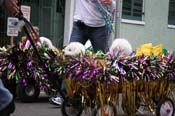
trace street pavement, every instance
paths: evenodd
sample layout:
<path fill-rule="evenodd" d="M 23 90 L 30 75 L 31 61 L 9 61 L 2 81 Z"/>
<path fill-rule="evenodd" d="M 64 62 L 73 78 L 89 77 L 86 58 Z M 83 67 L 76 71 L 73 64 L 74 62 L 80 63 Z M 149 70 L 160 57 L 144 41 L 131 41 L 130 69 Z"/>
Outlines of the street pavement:
<path fill-rule="evenodd" d="M 36 102 L 30 103 L 24 103 L 19 100 L 16 100 L 15 102 L 16 106 L 16 110 L 15 111 L 11 116 L 62 116 L 61 112 L 61 108 L 59 106 L 55 106 L 55 105 L 49 103 L 49 97 L 47 95 L 41 94 L 39 98 Z M 146 110 L 142 108 L 141 107 L 140 111 L 144 111 L 144 114 L 137 112 L 136 116 L 153 116 L 155 115 L 151 115 L 148 111 L 149 110 Z M 125 116 L 122 110 L 123 109 L 119 107 L 119 115 L 117 116 Z M 85 113 L 85 112 L 81 115 L 84 116 L 90 116 L 92 115 L 88 112 Z"/>
<path fill-rule="evenodd" d="M 10 116 L 62 116 L 61 114 L 60 107 L 53 105 L 49 103 L 49 98 L 48 96 L 44 94 L 40 94 L 40 95 L 37 101 L 30 103 L 24 103 L 17 99 L 18 100 L 15 100 L 16 109 L 14 113 Z"/>

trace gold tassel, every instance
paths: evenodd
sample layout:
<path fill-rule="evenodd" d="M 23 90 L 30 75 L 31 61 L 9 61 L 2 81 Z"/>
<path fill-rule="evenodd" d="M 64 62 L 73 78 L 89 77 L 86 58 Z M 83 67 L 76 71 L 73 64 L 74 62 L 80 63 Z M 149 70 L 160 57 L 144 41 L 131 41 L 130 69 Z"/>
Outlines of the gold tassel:
<path fill-rule="evenodd" d="M 101 91 L 101 86 L 100 82 L 98 82 L 98 86 L 97 91 L 99 97 L 100 105 L 102 110 L 101 111 L 102 116 L 105 116 L 104 105 L 104 103 L 103 100 L 104 102 L 103 97 Z"/>
<path fill-rule="evenodd" d="M 125 81 L 124 83 L 123 81 L 122 90 L 122 104 L 124 112 L 128 115 L 126 116 L 134 116 L 136 108 L 135 107 L 135 100 L 136 96 L 135 95 L 135 91 L 134 82 Z"/>
<path fill-rule="evenodd" d="M 66 78 L 65 81 L 65 85 L 67 94 L 69 97 L 73 97 L 73 91 L 71 87 L 71 78 Z"/>

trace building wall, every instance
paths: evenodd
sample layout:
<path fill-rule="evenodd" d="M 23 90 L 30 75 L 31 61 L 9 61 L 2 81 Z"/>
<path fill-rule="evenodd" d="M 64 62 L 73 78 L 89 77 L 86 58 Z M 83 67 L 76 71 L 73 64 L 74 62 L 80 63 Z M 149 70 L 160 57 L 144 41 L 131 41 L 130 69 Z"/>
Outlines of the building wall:
<path fill-rule="evenodd" d="M 73 21 L 73 17 L 74 11 L 73 13 L 74 9 L 74 4 L 75 0 L 66 0 L 65 16 L 64 25 L 64 37 L 63 46 L 66 46 L 69 42 L 70 37 L 72 29 Z"/>
<path fill-rule="evenodd" d="M 63 46 L 64 25 L 64 11 L 61 10 L 64 10 L 63 1 L 65 0 L 19 0 L 19 4 L 22 5 L 26 5 L 31 7 L 30 17 L 30 21 L 33 26 L 35 26 L 39 27 L 40 36 L 43 36 L 49 38 L 57 48 L 62 48 Z M 3 15 L 0 15 L 0 27 L 0 46 L 5 46 L 9 44 L 10 44 L 10 36 L 9 38 L 6 34 L 7 21 L 7 17 L 2 10 L 3 9 L 0 9 L 0 13 Z M 20 32 L 18 37 L 15 37 L 14 42 L 14 44 L 18 44 L 21 40 L 21 36 L 23 36 L 27 34 L 23 31 L 21 32 Z"/>
<path fill-rule="evenodd" d="M 52 29 L 51 33 L 53 34 L 53 38 L 52 41 L 55 47 L 56 46 L 58 48 L 62 48 L 63 46 L 64 31 L 64 11 L 56 11 L 56 8 L 60 6 L 57 6 L 57 4 L 54 4 L 58 1 L 56 0 L 54 1 L 56 2 L 52 2 L 52 7 L 53 5 L 55 9 L 53 10 L 52 17 L 53 18 L 51 22 L 53 23 Z M 62 7 L 64 7 L 63 5 Z"/>
<path fill-rule="evenodd" d="M 121 20 L 121 23 L 120 23 L 118 36 L 121 37 L 127 38 L 131 43 L 134 49 L 138 47 L 140 44 L 147 43 L 151 43 L 154 45 L 160 44 L 162 43 L 166 49 L 171 50 L 175 50 L 175 28 L 169 28 L 168 25 L 168 14 L 169 4 L 169 0 L 145 0 L 145 11 L 144 22 L 139 22 L 143 24 L 137 24 L 127 23 L 123 21 L 125 20 Z M 120 2 L 121 4 L 121 1 Z M 120 10 L 121 12 L 121 9 Z"/>
<path fill-rule="evenodd" d="M 64 26 L 64 14 L 61 14 L 63 13 L 57 11 L 57 0 L 47 1 L 49 0 L 39 0 L 40 5 L 39 6 L 39 13 L 38 20 L 39 18 L 38 25 L 40 29 L 40 36 L 44 36 L 48 38 L 52 41 L 53 45 L 57 47 L 58 48 L 62 48 L 63 44 L 63 40 Z"/>
<path fill-rule="evenodd" d="M 164 47 L 169 50 L 175 50 L 175 28 L 169 28 L 168 25 L 168 14 L 169 4 L 169 0 L 144 0 L 144 8 L 145 12 L 144 19 L 142 22 L 129 22 L 125 20 L 121 19 L 117 20 L 116 24 L 116 28 L 115 37 L 111 38 L 114 39 L 117 37 L 123 38 L 127 38 L 131 43 L 133 47 L 133 49 L 136 49 L 140 44 L 147 43 L 151 43 L 154 45 L 163 44 Z M 72 0 L 70 1 L 65 1 L 67 2 L 66 5 L 65 23 L 64 45 L 66 45 L 67 44 L 69 39 L 72 26 L 73 7 L 74 5 Z M 120 17 L 121 16 L 122 6 L 122 0 L 116 0 L 118 9 L 119 12 L 117 13 L 119 16 Z"/>

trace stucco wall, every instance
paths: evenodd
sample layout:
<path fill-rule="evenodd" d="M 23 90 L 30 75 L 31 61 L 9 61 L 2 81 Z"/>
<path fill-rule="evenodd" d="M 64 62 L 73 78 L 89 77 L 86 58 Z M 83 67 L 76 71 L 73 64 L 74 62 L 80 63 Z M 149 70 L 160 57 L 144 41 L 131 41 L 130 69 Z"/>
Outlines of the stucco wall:
<path fill-rule="evenodd" d="M 154 45 L 156 45 L 162 43 L 166 49 L 167 48 L 169 50 L 175 50 L 175 28 L 168 28 L 168 16 L 169 0 L 145 0 L 145 10 L 144 23 L 146 23 L 142 25 L 136 24 L 125 23 L 121 21 L 120 25 L 119 36 L 119 37 L 123 37 L 128 39 L 131 43 L 134 49 L 137 48 L 140 44 L 145 43 L 151 43 Z"/>
<path fill-rule="evenodd" d="M 74 11 L 73 13 L 74 9 L 74 4 L 75 0 L 66 0 L 66 4 L 65 15 L 64 30 L 64 37 L 63 46 L 66 46 L 69 42 L 70 37 L 72 29 L 73 21 L 73 17 Z"/>
<path fill-rule="evenodd" d="M 123 37 L 128 39 L 131 43 L 134 49 L 138 47 L 140 44 L 147 43 L 151 43 L 154 45 L 156 45 L 162 43 L 166 49 L 167 48 L 169 50 L 175 50 L 175 28 L 168 28 L 168 14 L 169 4 L 169 0 L 144 0 L 144 8 L 145 12 L 143 24 L 134 24 L 123 22 L 122 23 L 122 19 L 118 21 L 117 20 L 116 26 L 117 24 L 117 28 L 115 36 L 118 37 Z M 70 36 L 72 25 L 72 20 L 73 12 L 74 0 L 68 1 L 70 0 L 66 1 L 66 10 L 64 36 L 64 44 L 65 46 L 68 42 Z M 119 15 L 121 15 L 122 1 L 123 0 L 116 0 L 118 9 L 119 9 Z"/>

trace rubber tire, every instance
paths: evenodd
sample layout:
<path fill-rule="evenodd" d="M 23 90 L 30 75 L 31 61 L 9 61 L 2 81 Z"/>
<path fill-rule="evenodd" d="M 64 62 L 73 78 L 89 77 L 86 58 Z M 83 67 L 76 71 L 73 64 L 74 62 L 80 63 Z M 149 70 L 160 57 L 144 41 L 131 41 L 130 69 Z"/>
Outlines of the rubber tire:
<path fill-rule="evenodd" d="M 23 84 L 18 84 L 16 88 L 16 93 L 18 97 L 19 97 L 22 102 L 32 102 L 36 101 L 40 93 L 40 91 L 39 87 L 35 86 L 36 85 L 28 84 L 27 86 L 21 85 Z M 33 89 L 34 87 L 34 93 L 33 94 L 29 96 L 26 92 L 27 87 L 29 87 L 30 85 Z"/>
<path fill-rule="evenodd" d="M 111 106 L 113 110 L 114 114 L 113 116 L 117 116 L 116 107 L 112 105 L 108 104 L 107 106 Z M 101 106 L 100 108 L 100 104 L 97 109 L 95 109 L 93 116 L 97 116 L 98 110 L 100 110 Z M 111 116 L 110 114 L 109 116 Z"/>
<path fill-rule="evenodd" d="M 16 87 L 16 96 L 17 98 L 21 98 L 20 88 L 20 84 L 19 83 Z"/>
<path fill-rule="evenodd" d="M 172 116 L 174 116 L 174 111 L 175 107 L 174 109 L 174 103 L 171 99 L 167 98 L 162 98 L 158 103 L 156 109 L 156 116 L 162 116 L 160 115 L 160 111 L 162 104 L 163 104 L 167 101 L 170 101 L 172 103 L 173 109 Z"/>
<path fill-rule="evenodd" d="M 79 110 L 77 114 L 73 115 L 71 114 L 71 116 L 79 116 L 82 114 L 83 109 L 80 101 L 77 100 L 77 104 L 75 99 L 75 102 L 74 100 L 75 103 L 72 103 L 77 105 L 71 105 L 73 106 L 68 105 L 71 104 L 67 101 L 69 101 L 67 97 L 63 102 L 61 109 L 61 111 L 63 116 L 69 116 L 70 116 L 70 115 L 68 115 L 67 110 L 66 112 L 66 108 L 67 106 L 74 107 L 74 109 Z"/>

